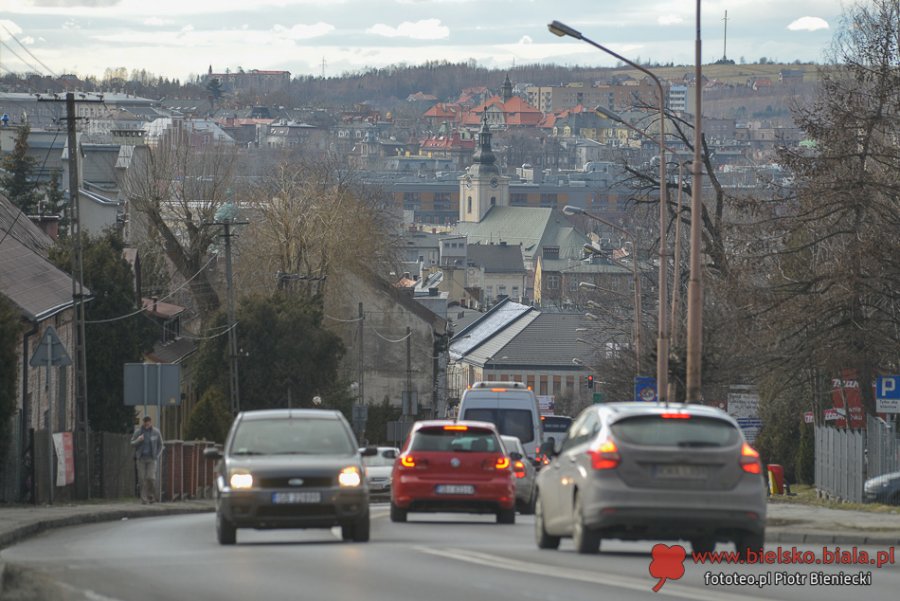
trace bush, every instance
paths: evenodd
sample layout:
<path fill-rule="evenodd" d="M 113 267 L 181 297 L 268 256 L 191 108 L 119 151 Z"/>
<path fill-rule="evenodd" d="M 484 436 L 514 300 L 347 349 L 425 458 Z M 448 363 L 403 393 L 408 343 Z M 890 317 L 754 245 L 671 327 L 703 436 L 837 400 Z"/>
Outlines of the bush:
<path fill-rule="evenodd" d="M 211 387 L 204 394 L 201 399 L 190 414 L 185 432 L 185 440 L 206 440 L 218 443 L 223 443 L 227 435 L 232 419 L 227 407 L 224 393 L 218 387 Z"/>

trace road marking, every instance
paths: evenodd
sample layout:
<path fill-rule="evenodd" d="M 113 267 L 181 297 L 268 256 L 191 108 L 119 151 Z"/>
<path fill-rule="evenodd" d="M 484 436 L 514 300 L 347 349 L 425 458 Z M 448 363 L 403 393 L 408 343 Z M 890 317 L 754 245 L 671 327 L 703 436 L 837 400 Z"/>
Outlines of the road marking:
<path fill-rule="evenodd" d="M 540 576 L 544 576 L 610 586 L 643 592 L 649 592 L 656 580 L 649 575 L 645 578 L 630 577 L 605 572 L 591 571 L 553 566 L 517 560 L 502 556 L 483 553 L 465 549 L 443 548 L 436 548 L 424 546 L 416 546 L 417 550 L 424 553 L 470 563 Z M 715 590 L 703 589 L 675 583 L 670 581 L 657 594 L 697 601 L 756 601 L 759 596 L 726 593 Z"/>
<path fill-rule="evenodd" d="M 67 590 L 81 595 L 86 599 L 90 601 L 122 601 L 119 599 L 102 595 L 88 589 L 82 590 L 74 586 L 61 582 L 54 582 L 60 587 Z"/>

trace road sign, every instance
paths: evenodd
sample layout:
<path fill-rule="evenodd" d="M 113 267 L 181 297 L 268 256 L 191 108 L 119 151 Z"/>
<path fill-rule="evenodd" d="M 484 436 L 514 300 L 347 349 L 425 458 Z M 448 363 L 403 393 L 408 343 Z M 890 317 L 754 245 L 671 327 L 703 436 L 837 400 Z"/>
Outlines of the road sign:
<path fill-rule="evenodd" d="M 656 402 L 657 398 L 656 382 L 656 378 L 652 377 L 637 376 L 634 380 L 634 400 L 640 402 Z"/>
<path fill-rule="evenodd" d="M 879 413 L 900 413 L 900 376 L 878 376 L 876 386 L 876 411 Z"/>
<path fill-rule="evenodd" d="M 54 327 L 48 326 L 40 342 L 31 357 L 29 363 L 31 367 L 53 367 L 70 366 L 72 362 L 63 344 L 57 334 Z"/>
<path fill-rule="evenodd" d="M 603 399 L 602 398 L 602 392 L 594 392 L 592 396 L 593 403 L 602 403 Z"/>
<path fill-rule="evenodd" d="M 128 363 L 124 364 L 124 404 L 131 406 L 143 405 L 176 406 L 181 404 L 181 366 L 177 364 Z"/>

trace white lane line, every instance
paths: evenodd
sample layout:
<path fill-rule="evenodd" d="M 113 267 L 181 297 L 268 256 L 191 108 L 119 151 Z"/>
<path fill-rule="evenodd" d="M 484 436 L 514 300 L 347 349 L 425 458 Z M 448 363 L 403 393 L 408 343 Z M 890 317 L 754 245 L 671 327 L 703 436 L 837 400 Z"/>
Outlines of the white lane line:
<path fill-rule="evenodd" d="M 81 596 L 89 601 L 121 601 L 120 599 L 106 596 L 100 594 L 88 589 L 82 590 L 66 583 L 58 582 L 54 582 L 60 587 Z"/>
<path fill-rule="evenodd" d="M 545 576 L 604 585 L 649 593 L 657 581 L 648 574 L 647 578 L 630 577 L 605 572 L 581 570 L 521 561 L 501 556 L 482 553 L 465 549 L 437 548 L 417 545 L 416 550 L 424 553 L 470 563 L 524 573 L 532 575 Z M 666 582 L 657 594 L 697 601 L 757 601 L 760 596 L 728 593 L 715 590 L 698 588 L 676 583 L 670 580 Z"/>

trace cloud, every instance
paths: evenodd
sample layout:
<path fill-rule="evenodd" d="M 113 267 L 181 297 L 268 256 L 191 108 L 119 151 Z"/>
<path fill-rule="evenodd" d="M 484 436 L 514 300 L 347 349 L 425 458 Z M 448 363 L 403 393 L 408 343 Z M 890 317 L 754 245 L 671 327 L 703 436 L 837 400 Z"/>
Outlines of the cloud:
<path fill-rule="evenodd" d="M 323 36 L 335 30 L 334 26 L 329 23 L 320 22 L 311 25 L 301 24 L 297 24 L 289 28 L 277 24 L 272 30 L 277 34 L 282 37 L 294 40 L 298 40 L 314 38 Z"/>
<path fill-rule="evenodd" d="M 166 21 L 157 17 L 151 17 L 153 18 L 148 18 L 143 21 L 143 24 L 149 26 L 162 26 L 166 25 Z"/>
<path fill-rule="evenodd" d="M 526 35 L 520 39 L 518 43 L 521 44 L 532 44 L 533 40 L 530 36 Z"/>
<path fill-rule="evenodd" d="M 794 21 L 787 26 L 787 29 L 793 31 L 815 31 L 821 29 L 828 29 L 829 27 L 828 23 L 823 18 L 805 16 Z"/>
<path fill-rule="evenodd" d="M 67 8 L 72 7 L 108 7 L 118 5 L 122 0 L 33 0 L 33 5 L 39 7 Z"/>
<path fill-rule="evenodd" d="M 67 30 L 74 30 L 81 29 L 81 25 L 77 22 L 73 20 L 68 20 L 62 25 L 62 29 Z"/>
<path fill-rule="evenodd" d="M 396 28 L 383 24 L 377 24 L 365 31 L 368 33 L 392 38 L 397 37 L 406 37 L 419 40 L 431 40 L 448 38 L 450 33 L 449 28 L 441 24 L 440 19 L 427 19 L 414 22 L 403 22 Z"/>
<path fill-rule="evenodd" d="M 665 26 L 672 25 L 682 24 L 685 20 L 681 17 L 676 15 L 666 15 L 664 16 L 660 16 L 657 20 L 658 24 Z"/>
<path fill-rule="evenodd" d="M 35 43 L 35 39 L 31 36 L 24 36 L 26 37 L 20 39 L 20 42 L 24 45 L 32 45 Z"/>

